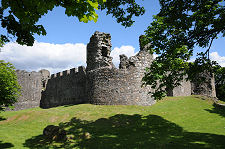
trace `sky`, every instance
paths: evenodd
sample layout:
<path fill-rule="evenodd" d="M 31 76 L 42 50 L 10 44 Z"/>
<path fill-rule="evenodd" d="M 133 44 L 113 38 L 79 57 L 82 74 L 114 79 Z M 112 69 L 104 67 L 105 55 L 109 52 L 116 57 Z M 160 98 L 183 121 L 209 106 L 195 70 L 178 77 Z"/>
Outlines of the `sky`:
<path fill-rule="evenodd" d="M 0 59 L 10 62 L 18 69 L 30 71 L 38 71 L 41 69 L 48 69 L 51 73 L 55 73 L 82 65 L 86 67 L 86 46 L 89 41 L 92 34 L 96 31 L 110 33 L 112 38 L 112 50 L 111 55 L 113 58 L 113 62 L 117 67 L 119 64 L 119 54 L 125 54 L 129 57 L 135 55 L 139 50 L 139 36 L 142 35 L 153 20 L 151 17 L 159 12 L 160 8 L 158 0 L 136 0 L 140 5 L 145 7 L 146 11 L 144 16 L 134 17 L 135 23 L 131 27 L 127 28 L 116 22 L 116 18 L 112 18 L 112 15 L 106 15 L 105 11 L 97 11 L 99 17 L 96 23 L 92 21 L 88 23 L 79 22 L 78 18 L 65 16 L 65 9 L 61 7 L 57 7 L 41 18 L 37 24 L 42 24 L 47 32 L 47 36 L 41 36 L 35 35 L 35 42 L 32 47 L 22 46 L 12 41 L 4 46 L 1 50 L 0 55 Z M 218 38 L 212 44 L 210 56 L 212 60 L 217 60 L 221 66 L 225 67 L 225 38 Z M 196 47 L 194 51 L 194 55 L 203 49 Z M 0 28 L 0 34 L 5 34 L 6 32 L 4 29 Z M 193 60 L 196 57 L 192 57 Z"/>

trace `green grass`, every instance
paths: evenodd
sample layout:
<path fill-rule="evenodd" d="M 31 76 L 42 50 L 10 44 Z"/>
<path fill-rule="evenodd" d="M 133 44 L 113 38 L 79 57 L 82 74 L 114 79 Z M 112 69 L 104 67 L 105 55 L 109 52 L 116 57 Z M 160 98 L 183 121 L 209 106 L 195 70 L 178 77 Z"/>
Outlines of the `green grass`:
<path fill-rule="evenodd" d="M 223 101 L 219 100 L 218 103 L 223 104 L 225 104 L 225 101 Z"/>
<path fill-rule="evenodd" d="M 152 106 L 106 106 L 83 104 L 72 106 L 65 106 L 48 109 L 44 109 L 36 108 L 19 111 L 9 111 L 0 113 L 0 148 L 14 148 L 18 149 L 23 148 L 30 148 L 34 149 L 47 148 L 82 148 L 93 149 L 102 148 L 106 149 L 117 148 L 123 148 L 127 149 L 136 148 L 141 149 L 148 148 L 192 148 L 218 148 L 225 149 L 225 111 L 224 107 L 219 107 L 215 105 L 209 100 L 203 100 L 197 96 L 191 96 L 189 97 L 180 97 L 166 98 Z M 59 125 L 65 128 L 70 139 L 64 142 L 50 142 L 42 136 L 43 129 L 49 124 Z M 89 133 L 90 137 L 85 139 L 84 134 Z"/>

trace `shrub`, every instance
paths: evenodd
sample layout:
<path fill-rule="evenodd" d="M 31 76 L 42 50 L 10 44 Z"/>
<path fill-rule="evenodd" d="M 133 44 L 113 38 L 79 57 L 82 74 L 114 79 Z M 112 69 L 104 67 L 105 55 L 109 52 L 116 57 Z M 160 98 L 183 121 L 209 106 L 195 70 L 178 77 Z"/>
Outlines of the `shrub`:
<path fill-rule="evenodd" d="M 19 90 L 20 88 L 19 84 L 18 83 L 16 74 L 15 69 L 15 68 L 11 63 L 0 60 L 0 111 L 4 110 L 7 106 L 8 107 L 12 108 L 12 105 L 16 102 L 18 97 L 20 94 Z"/>

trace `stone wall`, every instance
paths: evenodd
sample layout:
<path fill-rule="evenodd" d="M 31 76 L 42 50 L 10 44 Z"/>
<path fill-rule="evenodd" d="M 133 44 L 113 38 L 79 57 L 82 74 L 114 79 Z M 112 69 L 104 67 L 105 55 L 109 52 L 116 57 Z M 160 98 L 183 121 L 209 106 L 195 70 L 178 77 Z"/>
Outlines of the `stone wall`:
<path fill-rule="evenodd" d="M 18 100 L 14 105 L 14 110 L 19 110 L 36 107 L 39 107 L 40 104 L 41 94 L 42 89 L 44 88 L 47 82 L 49 75 L 50 75 L 49 71 L 45 70 L 41 70 L 38 72 L 34 72 L 36 71 L 29 72 L 22 70 L 17 70 L 16 72 L 19 84 L 21 87 L 21 95 L 18 99 Z"/>
<path fill-rule="evenodd" d="M 191 82 L 186 80 L 187 76 L 181 81 L 181 85 L 176 87 L 172 90 L 169 90 L 167 94 L 167 96 L 188 96 L 192 95 L 192 87 Z"/>
<path fill-rule="evenodd" d="M 167 96 L 184 96 L 197 95 L 201 95 L 211 97 L 216 97 L 215 83 L 214 74 L 210 74 L 210 73 L 206 71 L 198 75 L 196 75 L 196 79 L 193 81 L 186 81 L 187 76 L 181 81 L 181 85 L 177 87 L 176 87 L 172 90 L 173 91 L 169 90 Z M 199 81 L 202 79 L 203 79 L 203 82 Z"/>
<path fill-rule="evenodd" d="M 146 67 L 150 67 L 153 60 L 153 55 L 148 52 L 147 50 L 150 45 L 142 46 L 140 43 L 140 51 L 136 55 L 129 58 L 125 55 L 120 55 L 120 60 L 119 69 L 114 66 L 112 62 L 112 57 L 110 57 L 111 47 L 111 38 L 110 34 L 99 32 L 95 32 L 90 39 L 90 41 L 87 46 L 87 68 L 82 66 L 54 74 L 49 79 L 49 73 L 47 70 L 43 70 L 36 72 L 17 71 L 18 80 L 22 88 L 22 95 L 16 104 L 15 103 L 16 110 L 30 108 L 39 106 L 43 108 L 49 108 L 64 105 L 84 103 L 88 102 L 93 104 L 112 105 L 151 105 L 155 103 L 154 99 L 148 93 L 153 90 L 149 87 L 151 86 L 143 87 L 141 81 Z M 214 76 L 206 73 L 202 73 L 207 77 L 206 81 L 209 82 L 200 84 L 197 82 L 193 82 L 182 80 L 181 85 L 168 92 L 168 96 L 188 96 L 192 94 L 204 95 L 214 97 L 216 96 L 215 91 Z M 199 79 L 199 76 L 195 77 Z"/>
<path fill-rule="evenodd" d="M 209 72 L 206 71 L 196 76 L 196 78 L 199 78 L 195 80 L 197 81 L 195 81 L 191 82 L 192 90 L 192 94 L 195 95 L 202 95 L 210 97 L 216 97 L 215 82 L 214 74 L 209 73 Z M 199 79 L 203 79 L 203 82 L 199 82 Z M 202 78 L 203 77 L 205 78 Z"/>
<path fill-rule="evenodd" d="M 42 95 L 40 103 L 40 107 L 43 108 L 47 108 L 59 106 L 63 105 L 76 104 L 83 103 L 87 102 L 86 93 L 86 74 L 85 69 L 83 66 L 79 66 L 81 67 L 70 69 L 56 74 L 52 74 L 50 79 L 48 81 L 46 88 L 42 93 Z"/>
<path fill-rule="evenodd" d="M 90 41 L 87 45 L 87 71 L 97 69 L 101 69 L 106 67 L 109 68 L 115 68 L 115 67 L 112 62 L 112 57 L 110 57 L 111 49 L 112 45 L 111 44 L 111 35 L 109 34 L 96 31 L 92 36 L 90 39 Z"/>
<path fill-rule="evenodd" d="M 142 83 L 141 80 L 144 74 L 146 67 L 150 66 L 153 59 L 152 55 L 143 48 L 137 55 L 133 56 L 128 59 L 125 55 L 120 55 L 120 69 L 115 68 L 115 67 L 112 63 L 112 59 L 110 56 L 111 48 L 110 35 L 98 32 L 96 32 L 91 38 L 90 42 L 87 47 L 87 90 L 88 100 L 93 104 L 116 105 L 150 105 L 155 102 L 148 93 L 152 89 L 149 87 L 141 87 Z"/>

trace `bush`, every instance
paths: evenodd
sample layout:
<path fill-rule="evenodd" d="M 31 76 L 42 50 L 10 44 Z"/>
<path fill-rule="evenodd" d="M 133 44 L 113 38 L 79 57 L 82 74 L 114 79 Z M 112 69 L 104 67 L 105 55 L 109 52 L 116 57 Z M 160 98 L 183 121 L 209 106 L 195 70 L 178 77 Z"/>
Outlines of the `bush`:
<path fill-rule="evenodd" d="M 14 66 L 10 63 L 8 63 L 2 60 L 0 60 L 0 111 L 4 110 L 7 106 L 8 107 L 12 108 L 12 105 L 16 102 L 18 97 L 20 94 L 19 90 L 20 88 L 19 84 L 18 83 L 16 74 Z"/>
<path fill-rule="evenodd" d="M 216 91 L 216 95 L 219 100 L 225 101 L 225 67 L 218 67 L 217 69 L 216 67 L 215 76 L 215 83 Z"/>

